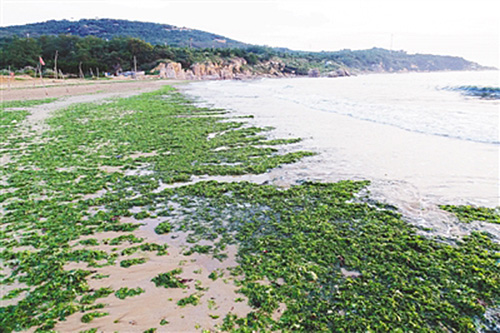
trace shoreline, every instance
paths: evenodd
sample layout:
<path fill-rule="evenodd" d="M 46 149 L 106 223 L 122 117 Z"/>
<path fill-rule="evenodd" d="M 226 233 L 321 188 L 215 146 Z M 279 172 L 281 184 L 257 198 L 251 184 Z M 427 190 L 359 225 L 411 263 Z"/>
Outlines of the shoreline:
<path fill-rule="evenodd" d="M 235 82 L 248 81 L 252 81 L 264 79 L 316 79 L 318 78 L 305 75 L 281 76 L 257 75 L 242 79 L 198 79 L 194 80 L 172 79 L 161 79 L 157 77 L 147 77 L 135 80 L 133 79 L 119 78 L 92 80 L 71 79 L 59 80 L 47 78 L 42 82 L 39 78 L 25 77 L 12 81 L 6 76 L 0 76 L 0 100 L 10 101 L 13 100 L 28 100 L 69 96 L 80 94 L 104 92 L 114 90 L 111 86 L 123 85 L 138 86 L 167 85 L 188 84 L 202 82 L 235 81 Z M 419 74 L 459 72 L 476 72 L 499 71 L 499 69 L 479 69 L 477 70 L 461 70 L 453 71 L 449 70 L 437 71 L 411 71 L 389 72 L 362 72 L 350 74 L 346 76 L 331 77 L 325 76 L 318 77 L 322 79 L 340 79 L 344 77 L 353 77 L 370 75 Z M 162 83 L 153 83 L 155 82 L 164 82 Z"/>
<path fill-rule="evenodd" d="M 274 172 L 274 178 L 279 178 L 281 183 L 295 184 L 304 180 L 335 182 L 343 180 L 370 180 L 372 184 L 369 189 L 370 195 L 377 201 L 398 207 L 408 221 L 422 228 L 437 228 L 437 234 L 447 237 L 468 234 L 472 230 L 487 230 L 500 240 L 500 228 L 495 225 L 477 223 L 470 225 L 458 224 L 455 216 L 439 209 L 438 205 L 469 205 L 491 207 L 499 206 L 500 199 L 498 174 L 499 166 L 498 145 L 414 132 L 388 125 L 354 118 L 347 115 L 328 112 L 298 104 L 283 98 L 276 98 L 267 90 L 292 84 L 288 81 L 281 84 L 244 85 L 225 91 L 230 85 L 222 83 L 213 84 L 193 83 L 179 88 L 193 98 L 199 98 L 202 106 L 214 106 L 232 110 L 233 114 L 243 116 L 254 115 L 250 122 L 253 126 L 271 126 L 275 129 L 270 133 L 274 137 L 300 137 L 304 140 L 297 144 L 298 148 L 319 153 L 293 164 L 284 166 Z M 421 232 L 432 236 L 432 232 Z"/>

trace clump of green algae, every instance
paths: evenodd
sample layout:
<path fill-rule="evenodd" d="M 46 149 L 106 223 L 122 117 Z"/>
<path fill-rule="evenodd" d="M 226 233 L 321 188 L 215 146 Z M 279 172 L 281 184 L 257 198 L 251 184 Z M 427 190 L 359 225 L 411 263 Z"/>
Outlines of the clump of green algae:
<path fill-rule="evenodd" d="M 450 205 L 443 205 L 439 207 L 446 211 L 456 214 L 459 220 L 464 223 L 469 223 L 475 221 L 485 222 L 492 223 L 500 224 L 500 207 L 495 208 L 479 207 L 467 205 L 460 206 Z"/>
<path fill-rule="evenodd" d="M 182 268 L 178 268 L 171 271 L 164 273 L 162 273 L 158 275 L 151 280 L 157 287 L 162 286 L 166 288 L 187 288 L 187 287 L 181 280 L 177 275 L 181 274 L 182 272 Z"/>
<path fill-rule="evenodd" d="M 122 288 L 121 288 L 115 292 L 115 296 L 120 299 L 124 299 L 128 297 L 132 297 L 138 295 L 139 295 L 145 292 L 145 290 L 139 287 L 135 288 L 132 288 L 124 287 Z"/>

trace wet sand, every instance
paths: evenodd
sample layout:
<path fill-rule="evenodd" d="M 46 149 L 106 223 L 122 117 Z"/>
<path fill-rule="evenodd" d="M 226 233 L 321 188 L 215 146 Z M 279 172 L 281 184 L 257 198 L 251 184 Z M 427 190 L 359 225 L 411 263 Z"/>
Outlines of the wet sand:
<path fill-rule="evenodd" d="M 117 290 L 123 287 L 134 288 L 140 287 L 146 291 L 142 294 L 121 300 L 113 294 L 97 300 L 96 303 L 103 303 L 107 306 L 99 311 L 110 315 L 95 319 L 89 324 L 81 323 L 82 314 L 74 314 L 56 325 L 55 330 L 62 332 L 75 332 L 95 328 L 100 332 L 142 332 L 150 328 L 158 328 L 158 332 L 187 332 L 200 331 L 200 327 L 206 329 L 221 325 L 226 313 L 232 313 L 242 317 L 252 310 L 245 302 L 235 302 L 236 298 L 244 296 L 235 292 L 237 288 L 234 284 L 234 278 L 224 269 L 238 265 L 235 259 L 237 248 L 230 245 L 227 250 L 228 258 L 222 262 L 202 254 L 182 255 L 187 244 L 185 240 L 187 234 L 179 233 L 170 233 L 166 235 L 157 235 L 153 229 L 160 221 L 156 219 L 147 219 L 139 222 L 146 223 L 133 235 L 145 239 L 145 242 L 152 242 L 160 244 L 169 244 L 168 255 L 159 256 L 152 252 L 138 252 L 128 256 L 121 257 L 117 260 L 136 258 L 148 258 L 146 263 L 125 268 L 116 265 L 93 269 L 98 273 L 110 276 L 102 279 L 88 279 L 90 287 L 95 290 L 104 287 L 108 287 Z M 181 277 L 186 280 L 187 289 L 158 287 L 150 280 L 161 273 L 165 273 L 178 268 L 182 269 Z M 176 302 L 194 293 L 201 297 L 198 306 L 188 305 L 181 307 Z M 98 250 L 110 252 L 112 248 L 117 248 L 117 253 L 131 244 L 125 244 L 118 246 L 100 245 L 91 248 Z M 96 238 L 100 241 L 122 235 L 123 233 L 108 232 L 88 237 Z M 209 279 L 208 275 L 215 270 L 224 271 L 224 276 L 216 280 Z M 90 269 L 84 265 L 72 263 L 64 268 L 68 269 Z M 162 319 L 169 323 L 163 326 L 159 325 Z M 122 222 L 132 222 L 128 217 Z M 76 244 L 75 249 L 81 248 Z M 197 280 L 200 285 L 196 288 Z"/>
<path fill-rule="evenodd" d="M 247 121 L 254 126 L 271 126 L 275 128 L 271 133 L 273 138 L 303 138 L 303 142 L 287 147 L 317 152 L 316 156 L 306 158 L 294 164 L 286 165 L 270 172 L 269 179 L 282 183 L 292 184 L 305 180 L 325 182 L 335 182 L 341 180 L 371 180 L 370 198 L 396 206 L 408 221 L 422 227 L 433 228 L 433 234 L 443 235 L 452 238 L 460 237 L 474 230 L 487 230 L 500 240 L 500 226 L 488 223 L 459 224 L 455 216 L 439 209 L 438 204 L 468 204 L 492 207 L 499 205 L 499 197 L 499 145 L 480 143 L 408 131 L 391 126 L 357 119 L 346 116 L 305 107 L 289 101 L 268 96 L 239 96 L 235 98 L 217 98 L 217 87 L 206 94 L 205 86 L 198 88 L 196 84 L 181 87 L 192 96 L 200 96 L 202 106 L 207 104 L 232 110 L 234 115 L 255 115 Z"/>

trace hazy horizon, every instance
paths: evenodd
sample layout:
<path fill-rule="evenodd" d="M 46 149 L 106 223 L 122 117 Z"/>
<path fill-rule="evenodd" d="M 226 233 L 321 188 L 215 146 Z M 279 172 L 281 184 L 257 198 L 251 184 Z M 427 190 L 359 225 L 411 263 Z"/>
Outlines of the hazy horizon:
<path fill-rule="evenodd" d="M 343 49 L 361 50 L 377 47 L 414 53 L 458 56 L 485 66 L 500 67 L 499 53 L 500 37 L 497 14 L 500 9 L 500 4 L 492 0 L 460 1 L 439 0 L 435 1 L 369 1 L 365 0 L 345 1 L 267 1 L 263 0 L 241 1 L 197 1 L 145 0 L 138 3 L 134 1 L 56 0 L 0 0 L 0 26 L 20 25 L 62 19 L 72 20 L 101 18 L 120 19 L 167 24 L 205 31 L 250 44 L 289 48 L 293 50 L 314 51 L 335 51 Z"/>

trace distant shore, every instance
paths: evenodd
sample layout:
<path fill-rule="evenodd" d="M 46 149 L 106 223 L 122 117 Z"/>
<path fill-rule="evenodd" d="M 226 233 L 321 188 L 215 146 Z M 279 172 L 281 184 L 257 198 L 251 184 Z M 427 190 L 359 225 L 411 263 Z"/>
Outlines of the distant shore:
<path fill-rule="evenodd" d="M 0 101 L 29 100 L 87 94 L 106 92 L 118 92 L 124 90 L 144 89 L 163 86 L 204 81 L 213 81 L 226 80 L 239 81 L 239 78 L 227 79 L 215 78 L 198 79 L 194 80 L 173 78 L 161 79 L 158 75 L 142 76 L 138 79 L 133 79 L 130 77 L 117 77 L 103 78 L 94 80 L 88 79 L 70 79 L 34 78 L 26 75 L 11 77 L 0 75 Z M 334 78 L 351 76 L 375 74 L 381 74 L 376 72 L 361 72 L 351 73 L 346 70 L 339 70 L 333 74 L 325 76 L 315 72 L 310 75 L 282 75 L 277 76 L 261 74 L 245 77 L 245 80 L 249 80 L 265 78 L 305 78 L 309 77 L 313 78 L 322 77 Z M 400 72 L 382 72 L 382 74 L 410 73 L 406 71 Z M 480 70 L 499 70 L 495 68 L 486 68 Z M 424 71 L 415 71 L 415 73 L 427 73 Z"/>

